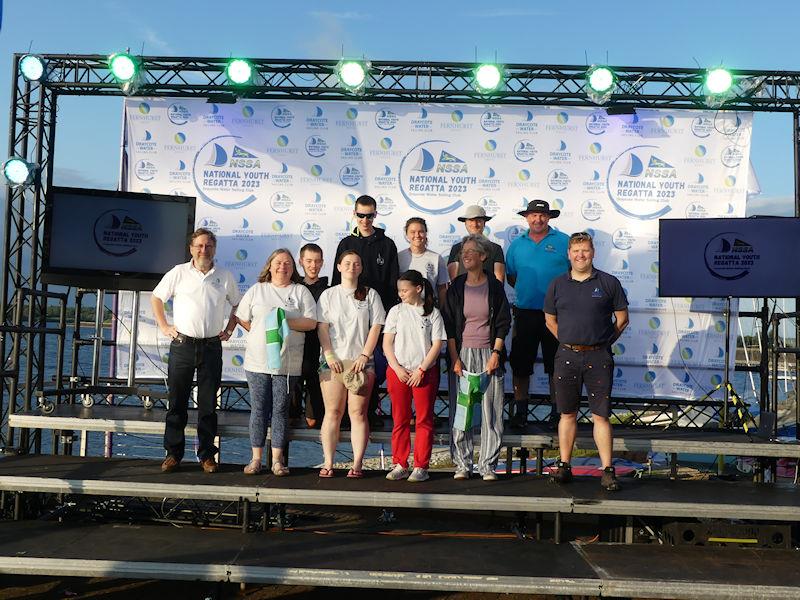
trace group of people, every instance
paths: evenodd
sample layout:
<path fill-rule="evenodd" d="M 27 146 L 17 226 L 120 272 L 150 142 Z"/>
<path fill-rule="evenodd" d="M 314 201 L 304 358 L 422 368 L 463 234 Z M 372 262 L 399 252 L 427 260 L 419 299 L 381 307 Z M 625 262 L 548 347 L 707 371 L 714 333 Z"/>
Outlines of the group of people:
<path fill-rule="evenodd" d="M 197 229 L 190 240 L 191 261 L 170 269 L 152 293 L 153 312 L 161 332 L 170 337 L 164 472 L 176 471 L 183 457 L 189 393 L 196 371 L 198 416 L 198 455 L 204 472 L 216 472 L 216 394 L 221 378 L 221 345 L 240 324 L 247 332 L 244 366 L 251 398 L 249 432 L 253 458 L 244 468 L 245 474 L 261 473 L 267 428 L 271 427 L 271 469 L 276 477 L 289 474 L 286 456 L 290 415 L 299 416 L 304 397 L 306 425 L 320 428 L 324 458 L 319 477 L 334 477 L 334 458 L 343 419 L 348 417 L 353 454 L 348 478 L 361 478 L 370 428 L 383 424 L 378 411 L 378 388 L 385 380 L 392 407 L 392 467 L 386 479 L 418 482 L 427 480 L 434 432 L 434 405 L 440 380 L 439 355 L 446 347 L 450 378 L 449 386 L 451 449 L 456 479 L 469 479 L 473 472 L 473 422 L 455 424 L 461 381 L 479 381 L 481 443 L 477 471 L 485 481 L 495 480 L 502 438 L 506 336 L 513 333 L 509 358 L 515 399 L 511 427 L 526 427 L 530 380 L 539 347 L 558 421 L 560 458 L 552 476 L 560 483 L 569 483 L 581 388 L 585 385 L 603 470 L 601 484 L 607 490 L 619 489 L 611 460 L 612 435 L 609 420 L 614 361 L 609 347 L 628 325 L 627 300 L 618 279 L 593 267 L 594 248 L 591 236 L 583 231 L 569 236 L 548 224 L 561 213 L 543 200 L 533 200 L 520 213 L 529 228 L 512 242 L 506 253 L 482 234 L 489 217 L 481 206 L 468 206 L 461 217 L 468 234 L 451 249 L 448 260 L 428 249 L 425 219 L 412 216 L 404 226 L 409 247 L 401 252 L 383 230 L 374 226 L 378 206 L 372 197 L 364 194 L 355 201 L 353 232 L 338 244 L 330 288 L 321 273 L 324 250 L 311 242 L 300 249 L 301 278 L 290 250 L 278 249 L 269 256 L 257 282 L 241 298 L 232 274 L 214 264 L 216 238 L 210 230 Z M 163 303 L 173 298 L 173 324 L 167 322 Z M 509 304 L 504 283 L 515 289 L 514 307 Z M 412 469 L 410 462 L 412 420 L 416 431 Z"/>

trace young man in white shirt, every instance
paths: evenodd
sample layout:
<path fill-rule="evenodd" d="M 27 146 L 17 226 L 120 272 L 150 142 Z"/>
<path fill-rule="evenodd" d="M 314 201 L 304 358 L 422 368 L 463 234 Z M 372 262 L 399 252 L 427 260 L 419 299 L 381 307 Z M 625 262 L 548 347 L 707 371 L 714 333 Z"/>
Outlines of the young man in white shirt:
<path fill-rule="evenodd" d="M 184 455 L 188 404 L 195 371 L 197 372 L 198 436 L 198 457 L 205 473 L 214 473 L 219 469 L 215 459 L 218 450 L 214 443 L 217 431 L 216 396 L 221 380 L 222 364 L 222 342 L 230 338 L 236 325 L 234 313 L 240 297 L 233 273 L 215 266 L 216 236 L 210 231 L 201 227 L 192 234 L 189 247 L 192 258 L 190 262 L 177 265 L 166 274 L 153 291 L 151 299 L 152 309 L 160 331 L 171 339 L 168 363 L 168 395 L 169 407 L 167 411 L 164 444 L 167 455 L 161 466 L 162 472 L 169 473 L 177 470 Z M 164 304 L 173 297 L 173 325 L 167 323 Z M 225 304 L 231 306 L 225 323 Z"/>

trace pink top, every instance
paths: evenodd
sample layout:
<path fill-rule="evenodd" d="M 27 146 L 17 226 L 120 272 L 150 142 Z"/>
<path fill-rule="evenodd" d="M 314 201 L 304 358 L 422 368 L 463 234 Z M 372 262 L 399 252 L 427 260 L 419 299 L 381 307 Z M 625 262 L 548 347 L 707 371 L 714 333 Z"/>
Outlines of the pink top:
<path fill-rule="evenodd" d="M 469 348 L 487 348 L 491 347 L 489 320 L 488 283 L 487 279 L 482 285 L 473 286 L 465 283 L 464 300 L 464 310 L 465 323 L 462 341 L 462 347 Z"/>

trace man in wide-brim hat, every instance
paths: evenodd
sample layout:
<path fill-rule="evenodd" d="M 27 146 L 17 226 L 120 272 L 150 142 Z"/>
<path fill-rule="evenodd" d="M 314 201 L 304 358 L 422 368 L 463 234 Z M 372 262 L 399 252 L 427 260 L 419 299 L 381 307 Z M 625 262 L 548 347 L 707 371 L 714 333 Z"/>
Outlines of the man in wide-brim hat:
<path fill-rule="evenodd" d="M 494 217 L 487 215 L 485 209 L 479 205 L 471 205 L 466 207 L 464 214 L 458 217 L 459 221 L 464 223 L 468 234 L 475 234 L 482 235 L 487 221 Z M 490 275 L 494 275 L 501 283 L 505 277 L 505 261 L 502 246 L 488 240 L 491 250 L 484 263 L 484 270 Z M 448 260 L 448 272 L 451 280 L 465 271 L 460 261 L 460 256 L 462 241 L 452 245 Z"/>
<path fill-rule="evenodd" d="M 506 265 L 508 283 L 515 289 L 515 301 L 513 307 L 514 320 L 510 359 L 513 381 L 515 408 L 510 424 L 512 428 L 522 429 L 526 426 L 529 395 L 530 378 L 533 373 L 533 367 L 540 345 L 542 362 L 549 379 L 552 400 L 552 378 L 554 358 L 558 342 L 546 327 L 543 306 L 544 298 L 551 280 L 567 271 L 569 267 L 567 250 L 569 238 L 566 234 L 551 227 L 549 221 L 560 216 L 560 210 L 550 208 L 548 201 L 536 199 L 529 202 L 526 208 L 517 213 L 526 219 L 529 228 L 526 232 L 513 240 L 507 252 Z M 556 416 L 554 408 L 551 420 L 555 421 Z"/>

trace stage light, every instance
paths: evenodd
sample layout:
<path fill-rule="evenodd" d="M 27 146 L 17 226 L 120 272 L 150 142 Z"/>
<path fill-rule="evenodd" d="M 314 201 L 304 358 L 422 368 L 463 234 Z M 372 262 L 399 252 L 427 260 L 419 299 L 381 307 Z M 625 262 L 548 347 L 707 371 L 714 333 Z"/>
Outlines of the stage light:
<path fill-rule="evenodd" d="M 474 72 L 474 84 L 477 91 L 484 94 L 490 93 L 496 91 L 502 83 L 503 75 L 501 67 L 494 64 L 482 64 L 477 67 Z"/>
<path fill-rule="evenodd" d="M 254 70 L 251 64 L 247 60 L 241 59 L 232 59 L 227 65 L 225 71 L 226 77 L 229 83 L 236 85 L 244 85 L 250 83 L 254 75 Z"/>
<path fill-rule="evenodd" d="M 733 77 L 730 71 L 721 67 L 710 69 L 706 74 L 705 81 L 705 85 L 707 92 L 713 95 L 718 95 L 728 93 L 733 84 Z"/>
<path fill-rule="evenodd" d="M 19 157 L 12 157 L 5 162 L 3 168 L 3 173 L 9 185 L 13 187 L 20 187 L 30 185 L 34 179 L 36 171 L 35 165 Z"/>
<path fill-rule="evenodd" d="M 35 82 L 43 79 L 46 73 L 46 63 L 40 56 L 32 55 L 24 55 L 19 62 L 19 70 L 21 74 L 26 80 Z"/>
<path fill-rule="evenodd" d="M 588 99 L 597 104 L 603 104 L 608 101 L 614 91 L 617 81 L 616 75 L 609 67 L 600 65 L 593 65 L 587 70 L 585 78 Z"/>
<path fill-rule="evenodd" d="M 108 60 L 108 66 L 114 78 L 120 83 L 127 83 L 132 81 L 137 75 L 139 67 L 138 61 L 129 54 L 120 52 L 111 55 Z"/>
<path fill-rule="evenodd" d="M 363 90 L 366 85 L 369 68 L 369 63 L 361 61 L 341 59 L 335 68 L 335 73 L 340 85 L 352 93 L 357 93 Z"/>

